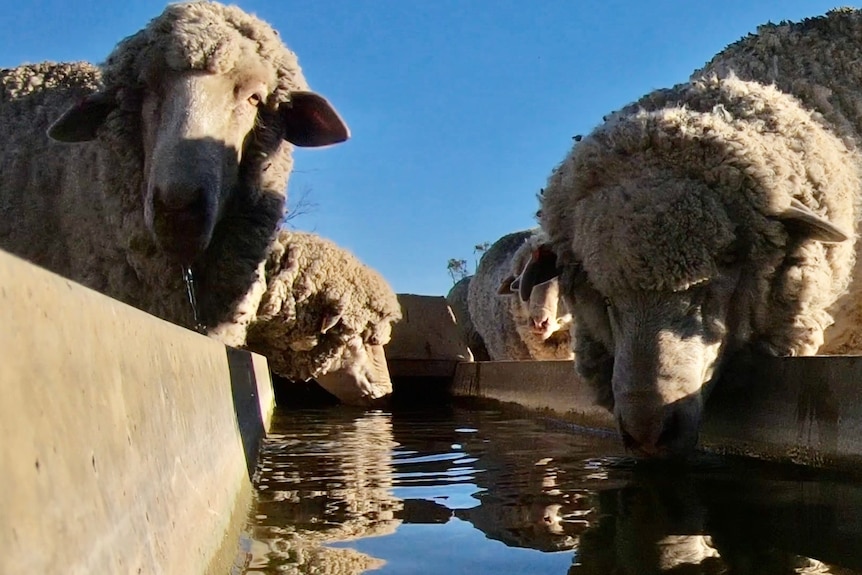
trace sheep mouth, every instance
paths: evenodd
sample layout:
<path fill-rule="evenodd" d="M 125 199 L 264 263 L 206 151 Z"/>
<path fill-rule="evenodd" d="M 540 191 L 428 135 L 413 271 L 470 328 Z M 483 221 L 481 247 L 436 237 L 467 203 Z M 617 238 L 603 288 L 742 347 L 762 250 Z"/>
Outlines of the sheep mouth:
<path fill-rule="evenodd" d="M 158 210 L 154 215 L 152 225 L 152 232 L 159 249 L 171 258 L 182 264 L 190 264 L 207 249 L 212 236 L 213 220 L 208 211 L 195 208 L 173 210 L 165 209 Z"/>
<path fill-rule="evenodd" d="M 531 332 L 536 336 L 543 340 L 547 340 L 548 339 L 555 334 L 555 332 L 559 329 L 559 325 L 555 322 L 549 322 L 538 325 L 540 326 L 532 325 L 530 328 Z"/>

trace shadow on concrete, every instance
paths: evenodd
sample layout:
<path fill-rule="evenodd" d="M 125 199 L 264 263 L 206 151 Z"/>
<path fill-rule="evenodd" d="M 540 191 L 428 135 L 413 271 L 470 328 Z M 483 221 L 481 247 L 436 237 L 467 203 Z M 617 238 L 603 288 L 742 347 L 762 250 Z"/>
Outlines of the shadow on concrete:
<path fill-rule="evenodd" d="M 445 405 L 452 401 L 452 377 L 418 377 L 392 376 L 393 393 L 389 396 L 376 401 L 369 408 L 384 409 L 420 406 L 425 407 Z M 322 408 L 339 405 L 338 399 L 321 387 L 313 380 L 302 382 L 292 381 L 272 373 L 272 381 L 276 405 L 283 409 Z"/>
<path fill-rule="evenodd" d="M 226 347 L 227 357 L 230 375 L 232 395 L 237 422 L 242 441 L 249 480 L 253 479 L 261 443 L 266 433 L 258 395 L 258 386 L 251 354 L 247 351 Z"/>

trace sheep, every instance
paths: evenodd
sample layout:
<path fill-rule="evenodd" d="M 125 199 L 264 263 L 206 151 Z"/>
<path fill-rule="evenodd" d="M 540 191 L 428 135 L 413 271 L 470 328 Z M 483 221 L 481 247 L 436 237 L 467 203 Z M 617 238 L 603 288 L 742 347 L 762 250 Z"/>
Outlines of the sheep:
<path fill-rule="evenodd" d="M 483 255 L 468 288 L 468 305 L 469 315 L 477 331 L 484 341 L 491 360 L 530 360 L 571 359 L 572 354 L 569 330 L 572 323 L 572 317 L 558 297 L 559 288 L 555 257 L 543 247 L 544 237 L 536 230 L 525 230 L 508 234 L 496 241 Z"/>
<path fill-rule="evenodd" d="M 705 399 L 732 358 L 755 357 L 757 352 L 788 355 L 862 352 L 862 312 L 858 304 L 862 287 L 856 255 L 862 163 L 858 139 L 862 131 L 858 94 L 862 81 L 856 62 L 862 57 L 862 11 L 842 10 L 802 22 L 767 26 L 724 50 L 685 84 L 656 91 L 613 114 L 577 144 L 552 173 L 542 199 L 541 224 L 558 259 L 563 293 L 577 318 L 574 346 L 578 374 L 596 390 L 596 400 L 614 413 L 624 444 L 637 456 L 665 458 L 688 455 L 696 445 Z"/>
<path fill-rule="evenodd" d="M 458 281 L 447 294 L 446 299 L 456 321 L 459 333 L 464 343 L 470 351 L 473 361 L 489 361 L 490 357 L 484 342 L 476 330 L 470 317 L 467 300 L 470 282 L 473 276 L 468 276 Z"/>
<path fill-rule="evenodd" d="M 390 341 L 392 323 L 401 319 L 401 308 L 396 296 L 382 276 L 361 262 L 352 254 L 328 240 L 314 234 L 284 229 L 279 233 L 265 262 L 266 290 L 248 328 L 246 346 L 267 357 L 273 373 L 294 381 L 316 380 L 321 386 L 346 404 L 367 404 L 393 392 L 383 346 Z"/>
<path fill-rule="evenodd" d="M 268 24 L 238 8 L 210 2 L 173 3 L 139 32 L 121 41 L 100 67 L 85 62 L 31 64 L 0 71 L 0 175 L 0 247 L 96 290 L 189 329 L 202 322 L 212 335 L 231 345 L 244 345 L 246 327 L 264 291 L 263 262 L 285 212 L 286 183 L 292 166 L 291 145 L 323 146 L 348 140 L 348 128 L 330 103 L 308 89 L 296 57 Z M 188 301 L 183 269 L 189 270 L 196 283 L 199 318 Z"/>

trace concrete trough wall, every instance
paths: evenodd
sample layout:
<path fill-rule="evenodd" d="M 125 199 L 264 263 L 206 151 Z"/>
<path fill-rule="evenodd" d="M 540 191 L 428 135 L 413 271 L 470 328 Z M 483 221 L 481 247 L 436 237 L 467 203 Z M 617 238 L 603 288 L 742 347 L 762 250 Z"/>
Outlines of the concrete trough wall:
<path fill-rule="evenodd" d="M 246 522 L 258 444 L 267 430 L 274 400 L 266 360 L 162 321 L 0 252 L 0 492 L 0 573 L 226 573 L 236 556 L 239 532 Z M 813 358 L 761 358 L 739 370 L 713 394 L 708 406 L 701 440 L 706 449 L 823 466 L 858 468 L 862 462 L 862 357 L 817 357 Z M 416 386 L 416 380 L 445 380 L 456 395 L 488 398 L 518 405 L 594 429 L 613 430 L 612 417 L 594 404 L 590 390 L 575 376 L 573 362 L 470 362 L 444 298 L 400 294 L 405 319 L 397 325 L 386 351 L 394 381 Z"/>
<path fill-rule="evenodd" d="M 403 319 L 393 325 L 391 341 L 384 348 L 393 385 L 392 403 L 397 404 L 424 405 L 449 401 L 449 389 L 458 364 L 472 358 L 469 349 L 461 340 L 454 316 L 444 297 L 409 294 L 398 294 L 398 300 L 401 306 Z"/>
<path fill-rule="evenodd" d="M 410 294 L 397 294 L 402 313 L 402 320 L 393 325 L 391 341 L 385 347 L 388 366 L 393 378 L 406 377 L 440 377 L 453 378 L 457 364 L 471 358 L 469 350 L 461 340 L 453 314 L 443 296 L 426 296 Z"/>
<path fill-rule="evenodd" d="M 265 360 L 165 322 L 0 252 L 0 515 L 0 573 L 81 574 L 106 573 L 227 573 L 236 556 L 240 531 L 246 522 L 251 493 L 250 474 L 273 408 L 272 389 Z"/>
<path fill-rule="evenodd" d="M 707 451 L 751 456 L 764 459 L 859 471 L 862 467 L 862 356 L 820 356 L 776 358 L 759 357 L 734 368 L 731 376 L 720 382 L 707 403 L 700 444 Z M 576 376 L 572 361 L 532 362 L 479 362 L 458 364 L 453 384 L 453 393 L 460 396 L 481 397 L 519 405 L 586 427 L 612 431 L 614 423 L 608 412 L 595 405 L 590 390 Z"/>

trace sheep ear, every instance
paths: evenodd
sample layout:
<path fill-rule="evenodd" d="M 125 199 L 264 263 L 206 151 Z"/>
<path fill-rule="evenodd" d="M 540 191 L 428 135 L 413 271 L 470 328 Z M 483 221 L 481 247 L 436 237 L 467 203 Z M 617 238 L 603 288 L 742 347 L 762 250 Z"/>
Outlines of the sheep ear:
<path fill-rule="evenodd" d="M 798 233 L 808 238 L 826 243 L 838 243 L 848 240 L 850 236 L 842 230 L 794 198 L 789 208 L 777 217 L 793 232 Z"/>
<path fill-rule="evenodd" d="M 512 286 L 520 278 L 517 278 L 513 275 L 509 275 L 504 278 L 501 282 L 498 288 L 497 293 L 499 295 L 507 295 L 515 292 L 517 288 L 516 287 L 513 291 Z"/>
<path fill-rule="evenodd" d="M 326 314 L 322 319 L 319 331 L 321 334 L 325 334 L 336 325 L 341 319 L 341 314 L 336 314 L 332 315 Z"/>
<path fill-rule="evenodd" d="M 81 142 L 95 139 L 99 128 L 104 122 L 110 112 L 116 108 L 117 104 L 113 94 L 101 92 L 88 96 L 65 111 L 47 130 L 47 134 L 51 139 L 62 142 Z"/>
<path fill-rule="evenodd" d="M 313 92 L 307 91 L 291 92 L 291 100 L 280 105 L 279 110 L 283 126 L 283 138 L 288 141 L 298 146 L 309 147 L 317 147 L 340 143 L 346 141 L 350 136 L 349 128 L 331 104 L 323 97 Z"/>
<path fill-rule="evenodd" d="M 556 266 L 556 255 L 551 251 L 544 248 L 539 248 L 534 251 L 529 262 L 526 265 L 521 275 L 521 280 L 519 288 L 519 296 L 522 301 L 529 301 L 532 290 L 534 286 L 545 283 L 554 278 L 558 277 L 560 273 Z"/>

